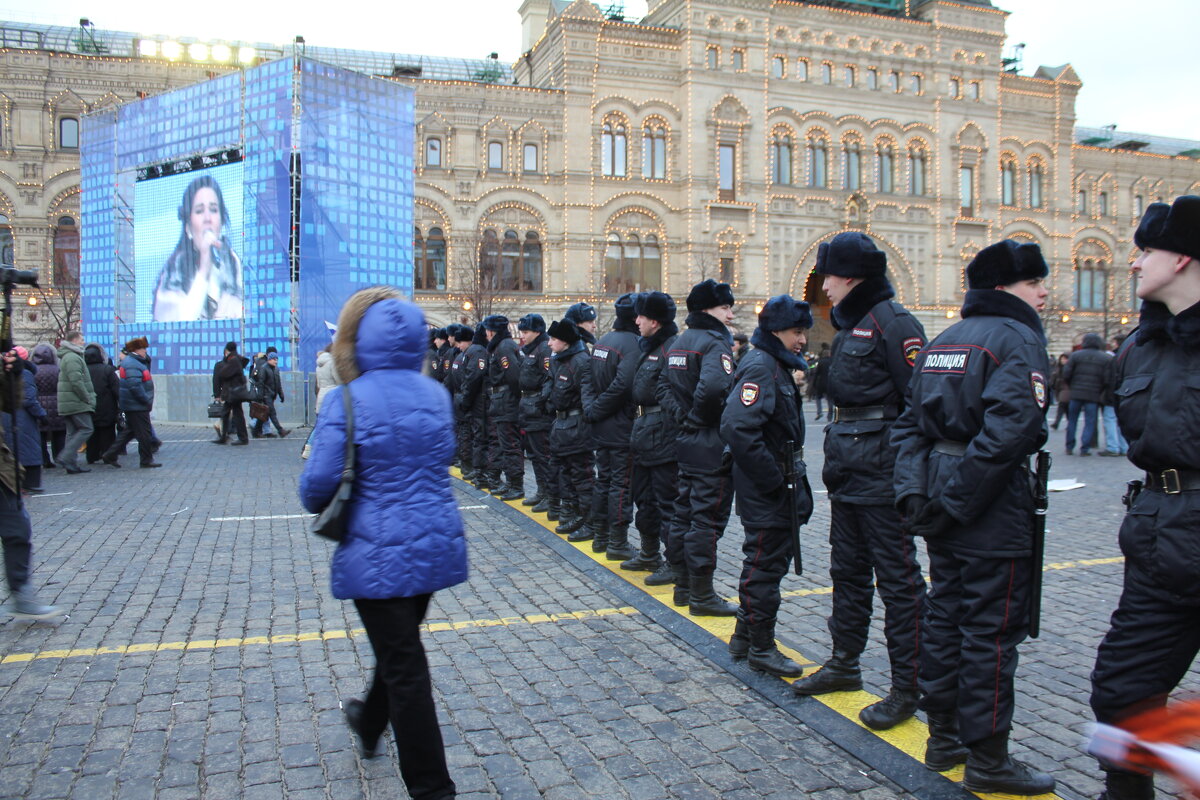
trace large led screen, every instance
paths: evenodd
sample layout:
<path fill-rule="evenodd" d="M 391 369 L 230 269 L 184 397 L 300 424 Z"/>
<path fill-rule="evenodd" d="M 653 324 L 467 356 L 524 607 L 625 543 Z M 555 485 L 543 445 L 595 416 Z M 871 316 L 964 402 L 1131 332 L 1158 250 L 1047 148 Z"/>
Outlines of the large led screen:
<path fill-rule="evenodd" d="M 243 318 L 245 273 L 241 258 L 243 223 L 243 168 L 240 151 L 232 150 L 137 169 L 133 215 L 135 275 L 135 318 L 137 322 L 189 322 Z"/>

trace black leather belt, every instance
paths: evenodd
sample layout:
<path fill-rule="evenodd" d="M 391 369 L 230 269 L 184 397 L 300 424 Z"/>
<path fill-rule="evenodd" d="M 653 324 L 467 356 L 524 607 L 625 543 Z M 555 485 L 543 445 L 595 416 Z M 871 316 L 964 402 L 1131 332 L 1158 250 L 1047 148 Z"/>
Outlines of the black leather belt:
<path fill-rule="evenodd" d="M 582 409 L 573 409 L 566 411 L 555 411 L 557 419 L 566 419 L 573 416 L 578 416 L 582 414 Z"/>
<path fill-rule="evenodd" d="M 662 410 L 660 405 L 638 405 L 635 412 L 635 416 L 640 417 L 653 413 L 658 412 Z"/>
<path fill-rule="evenodd" d="M 932 448 L 934 452 L 960 457 L 964 455 L 968 447 L 967 443 L 960 442 L 949 440 L 939 440 L 934 443 Z"/>
<path fill-rule="evenodd" d="M 900 410 L 897 406 L 865 406 L 861 407 L 834 407 L 832 417 L 832 422 L 872 420 L 890 420 L 895 419 L 899 416 Z"/>
<path fill-rule="evenodd" d="M 521 396 L 526 398 L 531 397 L 536 397 L 540 395 L 540 391 L 522 391 Z"/>
<path fill-rule="evenodd" d="M 1144 489 L 1169 494 L 1178 494 L 1182 492 L 1200 490 L 1200 470 L 1180 469 L 1169 469 L 1160 471 L 1145 473 L 1144 482 Z"/>
<path fill-rule="evenodd" d="M 489 393 L 494 395 L 506 390 L 509 387 L 503 386 L 499 387 L 489 387 Z"/>

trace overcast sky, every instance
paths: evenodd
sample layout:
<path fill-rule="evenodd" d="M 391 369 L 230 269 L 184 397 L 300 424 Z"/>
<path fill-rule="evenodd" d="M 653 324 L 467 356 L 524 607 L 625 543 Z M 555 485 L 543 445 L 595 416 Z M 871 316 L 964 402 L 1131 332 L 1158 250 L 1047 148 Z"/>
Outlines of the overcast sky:
<path fill-rule="evenodd" d="M 432 55 L 482 57 L 493 51 L 509 63 L 520 55 L 521 36 L 518 0 L 404 0 L 387 4 L 372 0 L 338 0 L 332 3 L 296 0 L 286 3 L 242 2 L 232 14 L 227 7 L 201 6 L 157 0 L 54 0 L 53 15 L 0 0 L 0 19 L 74 25 L 85 16 L 98 27 L 130 32 L 284 44 L 301 34 L 312 45 Z M 1085 83 L 1077 106 L 1078 124 L 1093 126 L 1116 124 L 1123 130 L 1200 140 L 1200 104 L 1194 100 L 1200 65 L 1195 39 L 1196 0 L 1140 0 L 1135 4 L 1106 0 L 1081 3 L 1058 0 L 992 0 L 997 6 L 1013 13 L 1008 20 L 1009 43 L 1026 42 L 1023 73 L 1030 74 L 1040 65 L 1072 64 Z M 645 13 L 646 0 L 625 0 L 626 18 L 637 19 Z M 599 0 L 604 8 L 613 0 Z"/>

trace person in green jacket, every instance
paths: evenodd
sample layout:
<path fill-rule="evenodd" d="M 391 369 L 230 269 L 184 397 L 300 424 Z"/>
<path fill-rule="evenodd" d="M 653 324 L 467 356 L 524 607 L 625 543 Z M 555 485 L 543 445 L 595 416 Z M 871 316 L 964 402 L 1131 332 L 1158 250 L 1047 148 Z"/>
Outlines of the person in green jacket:
<path fill-rule="evenodd" d="M 70 475 L 92 471 L 78 465 L 78 451 L 93 434 L 93 415 L 96 405 L 96 397 L 94 387 L 84 359 L 84 338 L 81 332 L 73 330 L 69 331 L 58 351 L 60 366 L 57 394 L 59 413 L 66 423 L 66 437 L 63 448 L 56 456 L 56 463 Z"/>

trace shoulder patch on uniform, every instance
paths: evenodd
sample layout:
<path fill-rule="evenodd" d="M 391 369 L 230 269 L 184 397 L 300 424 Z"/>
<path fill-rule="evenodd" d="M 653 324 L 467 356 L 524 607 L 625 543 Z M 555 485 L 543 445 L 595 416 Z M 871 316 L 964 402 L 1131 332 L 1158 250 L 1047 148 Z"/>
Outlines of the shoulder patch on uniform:
<path fill-rule="evenodd" d="M 543 369 L 549 372 L 550 366 L 550 357 L 546 356 L 543 360 Z"/>
<path fill-rule="evenodd" d="M 921 373 L 942 373 L 965 374 L 972 350 L 966 347 L 941 347 L 928 351 L 921 366 Z"/>
<path fill-rule="evenodd" d="M 1035 400 L 1041 409 L 1045 409 L 1048 401 L 1048 394 L 1045 376 L 1040 371 L 1031 371 L 1030 375 L 1033 394 Z"/>
<path fill-rule="evenodd" d="M 747 382 L 742 385 L 740 393 L 740 399 L 743 405 L 748 407 L 754 404 L 759 397 L 760 391 L 758 383 Z"/>
<path fill-rule="evenodd" d="M 482 358 L 478 358 L 478 369 L 482 370 L 486 370 L 486 361 Z"/>
<path fill-rule="evenodd" d="M 910 367 L 915 365 L 917 356 L 924 344 L 923 338 L 918 337 L 913 337 L 905 339 L 902 346 L 905 358 Z"/>
<path fill-rule="evenodd" d="M 721 363 L 722 367 L 727 374 L 732 374 L 734 364 L 731 355 L 722 353 L 721 356 Z"/>
<path fill-rule="evenodd" d="M 501 355 L 500 362 L 501 368 L 507 370 L 509 366 L 509 361 L 507 355 Z"/>
<path fill-rule="evenodd" d="M 852 336 L 859 338 L 873 338 L 874 334 L 874 328 L 854 328 L 852 331 Z"/>

